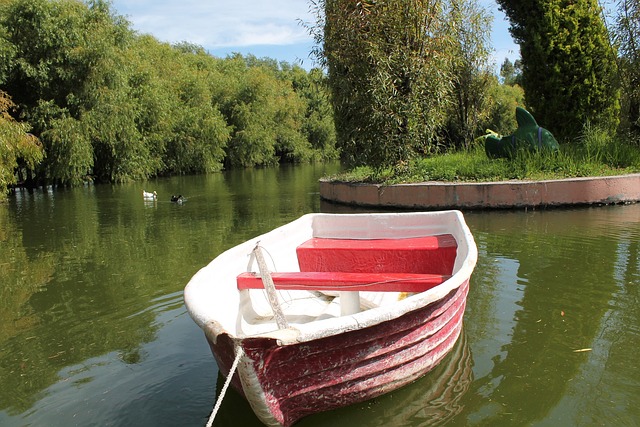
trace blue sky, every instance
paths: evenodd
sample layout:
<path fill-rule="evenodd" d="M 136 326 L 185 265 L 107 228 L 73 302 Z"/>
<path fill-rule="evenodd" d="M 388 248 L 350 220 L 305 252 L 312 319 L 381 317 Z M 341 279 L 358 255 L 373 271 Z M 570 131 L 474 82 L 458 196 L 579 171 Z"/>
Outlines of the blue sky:
<path fill-rule="evenodd" d="M 161 41 L 172 43 L 185 41 L 201 45 L 213 55 L 223 57 L 235 52 L 243 54 L 252 54 L 259 58 L 266 57 L 297 64 L 307 69 L 315 65 L 309 55 L 313 42 L 306 29 L 300 25 L 300 21 L 312 21 L 308 0 L 211 0 L 204 2 L 200 0 L 183 0 L 179 2 L 166 0 L 112 0 L 113 7 L 118 14 L 123 15 L 132 23 L 133 29 L 142 34 L 149 33 Z M 480 0 L 480 4 L 486 7 L 495 16 L 492 31 L 493 56 L 497 69 L 507 56 L 513 61 L 519 57 L 518 47 L 512 40 L 508 31 L 508 24 L 494 1 Z"/>

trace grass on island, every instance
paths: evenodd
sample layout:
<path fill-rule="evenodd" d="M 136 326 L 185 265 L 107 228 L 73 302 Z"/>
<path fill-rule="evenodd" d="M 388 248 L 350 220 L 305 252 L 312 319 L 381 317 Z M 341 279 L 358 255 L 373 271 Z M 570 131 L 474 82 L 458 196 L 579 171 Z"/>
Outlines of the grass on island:
<path fill-rule="evenodd" d="M 459 182 L 480 182 L 514 180 L 541 180 L 580 177 L 621 175 L 640 172 L 640 145 L 612 138 L 605 132 L 587 127 L 582 136 L 572 143 L 562 144 L 558 153 L 520 151 L 515 159 L 490 159 L 485 154 L 483 140 L 478 141 L 470 148 L 456 152 L 416 160 L 384 169 L 376 169 L 369 167 L 359 167 L 330 178 L 338 181 L 392 184 L 421 182 L 430 181 Z"/>

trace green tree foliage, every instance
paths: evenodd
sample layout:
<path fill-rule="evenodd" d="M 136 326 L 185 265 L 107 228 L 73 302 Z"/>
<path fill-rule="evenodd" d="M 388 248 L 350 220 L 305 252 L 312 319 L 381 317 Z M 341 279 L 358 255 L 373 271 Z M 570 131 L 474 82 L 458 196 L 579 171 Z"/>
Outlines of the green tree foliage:
<path fill-rule="evenodd" d="M 135 95 L 138 100 L 139 110 L 137 126 L 143 133 L 143 139 L 154 157 L 154 164 L 163 174 L 209 172 L 220 170 L 224 156 L 224 150 L 229 138 L 230 130 L 217 105 L 213 100 L 216 95 L 216 87 L 211 82 L 220 80 L 221 76 L 214 68 L 216 61 L 201 48 L 183 43 L 175 47 L 159 43 L 153 38 L 146 36 L 138 41 L 130 53 L 139 57 L 138 68 L 135 73 Z"/>
<path fill-rule="evenodd" d="M 538 121 L 560 138 L 577 138 L 585 122 L 610 131 L 615 131 L 619 120 L 619 93 L 617 81 L 616 53 L 609 40 L 597 0 L 574 1 L 562 0 L 497 0 L 511 22 L 510 32 L 520 47 L 523 65 L 522 84 L 525 91 L 527 104 Z"/>
<path fill-rule="evenodd" d="M 521 85 L 522 83 L 522 64 L 520 58 L 512 63 L 509 58 L 505 58 L 500 68 L 500 76 L 504 84 L 512 86 L 516 84 Z"/>
<path fill-rule="evenodd" d="M 318 19 L 315 37 L 321 47 L 320 60 L 327 65 L 337 132 L 337 144 L 345 161 L 351 165 L 385 166 L 404 162 L 418 155 L 435 151 L 437 132 L 446 121 L 446 112 L 441 101 L 448 99 L 451 87 L 450 73 L 451 45 L 444 22 L 444 5 L 442 1 L 414 0 L 400 2 L 387 0 L 354 2 L 349 0 L 318 0 L 313 3 Z"/>
<path fill-rule="evenodd" d="M 236 56 L 232 65 L 236 68 L 233 92 L 224 92 L 223 111 L 233 130 L 226 157 L 228 164 L 232 166 L 246 166 L 274 164 L 278 162 L 276 155 L 276 146 L 280 124 L 278 120 L 281 114 L 285 116 L 286 112 L 281 111 L 282 96 L 292 93 L 292 89 L 288 88 L 272 77 L 271 73 L 267 68 L 258 66 L 249 67 L 241 56 Z M 299 106 L 295 106 L 293 110 L 298 110 Z"/>
<path fill-rule="evenodd" d="M 171 46 L 147 35 L 137 35 L 126 20 L 112 12 L 107 0 L 6 0 L 0 3 L 0 88 L 13 96 L 17 107 L 17 117 L 32 127 L 32 131 L 43 142 L 45 157 L 36 169 L 35 180 L 74 184 L 90 179 L 118 182 L 167 174 L 203 173 L 221 170 L 222 166 L 250 166 L 336 157 L 331 111 L 327 107 L 323 74 L 308 73 L 300 68 L 250 57 L 213 58 L 200 46 L 184 43 Z"/>
<path fill-rule="evenodd" d="M 492 74 L 489 68 L 489 43 L 492 18 L 475 0 L 451 0 L 449 5 L 448 18 L 449 31 L 453 40 L 452 81 L 453 85 L 452 96 L 448 118 L 448 133 L 449 145 L 456 147 L 469 147 L 477 135 L 482 132 L 481 123 L 486 120 L 489 113 L 488 105 L 491 101 L 487 96 L 487 92 L 492 81 Z"/>
<path fill-rule="evenodd" d="M 623 108 L 622 121 L 622 129 L 630 134 L 640 146 L 640 0 L 619 0 L 617 3 L 618 13 L 616 21 L 615 33 L 620 49 L 619 65 L 623 90 L 622 104 Z"/>
<path fill-rule="evenodd" d="M 512 134 L 516 129 L 517 125 L 515 113 L 516 107 L 525 107 L 524 99 L 525 95 L 523 89 L 517 84 L 512 85 L 502 84 L 499 83 L 497 77 L 493 76 L 490 80 L 486 94 L 487 103 L 485 105 L 485 109 L 480 126 L 483 131 L 490 130 L 498 133 L 504 135 Z M 482 131 L 480 134 L 486 133 Z"/>
<path fill-rule="evenodd" d="M 441 150 L 469 146 L 491 116 L 491 106 L 487 95 L 493 80 L 489 65 L 491 16 L 474 0 L 413 0 L 405 2 L 382 1 L 352 2 L 343 0 L 319 1 L 313 2 L 316 14 L 316 24 L 312 31 L 318 45 L 315 54 L 328 69 L 337 133 L 337 143 L 342 151 L 342 157 L 351 165 L 391 166 L 404 164 L 413 157 L 429 155 Z"/>
<path fill-rule="evenodd" d="M 303 133 L 312 146 L 314 154 L 319 155 L 323 158 L 329 159 L 337 157 L 336 142 L 336 132 L 333 119 L 333 113 L 326 78 L 320 69 L 313 69 L 308 73 L 302 73 L 299 68 L 294 67 L 290 72 L 294 90 L 305 100 L 306 106 L 305 119 L 303 123 Z"/>
<path fill-rule="evenodd" d="M 326 92 L 318 78 L 323 78 L 319 71 L 307 73 L 299 67 L 286 64 L 277 64 L 271 60 L 260 60 L 252 56 L 244 57 L 235 54 L 222 64 L 223 74 L 228 77 L 219 86 L 217 101 L 223 114 L 233 130 L 227 149 L 225 162 L 230 166 L 272 165 L 284 161 L 290 162 L 311 160 L 326 157 L 336 157 L 334 135 L 325 126 L 333 127 L 331 121 L 331 112 L 327 105 Z"/>
<path fill-rule="evenodd" d="M 14 95 L 21 110 L 21 115 L 33 125 L 35 134 L 41 135 L 47 155 L 39 172 L 40 176 L 62 183 L 76 183 L 93 173 L 102 178 L 101 167 L 105 165 L 100 153 L 106 151 L 103 146 L 111 144 L 113 153 L 118 149 L 116 140 L 131 134 L 129 106 L 122 105 L 122 101 L 130 102 L 123 90 L 126 80 L 126 69 L 118 55 L 126 46 L 132 36 L 125 23 L 112 15 L 106 2 L 95 0 L 88 5 L 72 0 L 47 1 L 43 0 L 23 0 L 10 3 L 2 19 L 8 38 L 16 52 L 6 83 L 7 90 Z M 124 173 L 108 177 L 116 180 L 125 178 L 130 165 L 122 165 Z"/>
<path fill-rule="evenodd" d="M 31 171 L 42 161 L 43 155 L 42 145 L 38 139 L 28 132 L 30 130 L 27 124 L 17 122 L 10 114 L 11 109 L 15 106 L 9 96 L 4 92 L 0 90 L 0 201 L 6 197 L 8 187 L 16 183 L 16 170 L 20 175 L 23 171 Z"/>
<path fill-rule="evenodd" d="M 67 116 L 51 120 L 50 128 L 42 133 L 42 139 L 46 141 L 47 149 L 47 159 L 48 175 L 56 178 L 62 182 L 74 184 L 78 184 L 85 180 L 93 165 L 93 153 L 90 141 L 83 122 Z"/>

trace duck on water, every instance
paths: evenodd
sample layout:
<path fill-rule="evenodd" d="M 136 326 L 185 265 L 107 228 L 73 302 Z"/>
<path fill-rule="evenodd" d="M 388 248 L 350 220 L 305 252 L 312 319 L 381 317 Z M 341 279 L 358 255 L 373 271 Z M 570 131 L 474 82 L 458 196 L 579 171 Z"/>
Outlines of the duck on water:
<path fill-rule="evenodd" d="M 157 200 L 157 193 L 156 191 L 150 192 L 145 191 L 147 190 L 143 190 L 143 198 L 146 200 Z M 181 195 L 172 195 L 170 199 L 171 202 L 175 203 L 180 204 L 184 203 L 187 199 L 183 196 Z"/>
<path fill-rule="evenodd" d="M 187 200 L 181 195 L 172 195 L 171 198 L 171 202 L 177 203 L 180 204 L 184 203 Z"/>
<path fill-rule="evenodd" d="M 150 192 L 143 190 L 143 198 L 146 200 L 156 200 L 157 198 L 157 193 L 156 191 Z"/>

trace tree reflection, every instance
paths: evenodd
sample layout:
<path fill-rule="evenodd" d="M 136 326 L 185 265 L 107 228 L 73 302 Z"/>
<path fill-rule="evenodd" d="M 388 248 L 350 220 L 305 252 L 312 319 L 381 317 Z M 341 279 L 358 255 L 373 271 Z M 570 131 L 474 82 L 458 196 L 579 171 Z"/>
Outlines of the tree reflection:
<path fill-rule="evenodd" d="M 139 184 L 88 186 L 70 189 L 52 187 L 29 191 L 20 189 L 8 204 L 0 205 L 0 310 L 0 409 L 15 415 L 27 411 L 54 384 L 66 381 L 63 369 L 106 354 L 125 364 L 137 364 L 145 360 L 143 344 L 153 341 L 160 326 L 156 319 L 158 314 L 173 307 L 176 293 L 180 293 L 192 275 L 223 250 L 252 236 L 303 214 L 319 210 L 319 198 L 308 190 L 316 187 L 318 178 L 336 167 L 309 166 L 302 168 L 278 168 L 201 176 L 184 176 L 144 184 L 158 192 L 158 201 L 151 209 L 144 204 Z M 186 196 L 189 201 L 181 207 L 169 201 L 170 195 L 179 192 Z"/>
<path fill-rule="evenodd" d="M 546 418 L 566 395 L 568 388 L 578 375 L 589 356 L 589 351 L 578 351 L 596 346 L 602 326 L 612 308 L 610 304 L 620 285 L 616 278 L 620 273 L 621 266 L 614 256 L 621 246 L 628 247 L 626 251 L 631 259 L 638 251 L 639 237 L 636 230 L 634 239 L 622 238 L 617 230 L 629 230 L 638 218 L 628 218 L 623 206 L 585 210 L 536 212 L 528 214 L 505 212 L 482 216 L 472 217 L 472 226 L 486 246 L 485 263 L 491 263 L 502 257 L 517 261 L 517 271 L 508 285 L 513 292 L 520 290 L 520 298 L 513 303 L 513 311 L 497 306 L 492 317 L 504 322 L 514 321 L 508 336 L 502 336 L 502 346 L 492 352 L 492 369 L 474 383 L 475 393 L 485 398 L 471 402 L 466 415 L 467 419 L 482 424 L 526 425 Z M 638 267 L 628 261 L 621 276 L 638 275 Z M 504 312 L 513 313 L 513 318 L 501 318 Z M 482 304 L 482 297 L 479 301 L 471 300 L 469 305 Z M 483 311 L 481 307 L 473 307 L 471 311 Z M 482 322 L 488 332 L 490 324 Z M 488 288 L 477 293 L 492 292 Z"/>

